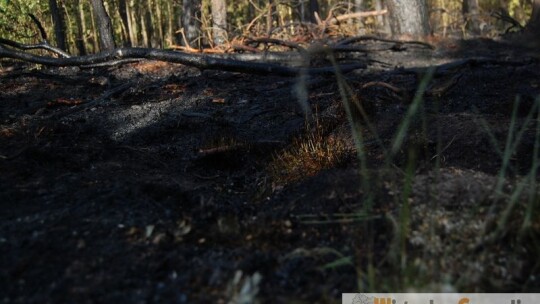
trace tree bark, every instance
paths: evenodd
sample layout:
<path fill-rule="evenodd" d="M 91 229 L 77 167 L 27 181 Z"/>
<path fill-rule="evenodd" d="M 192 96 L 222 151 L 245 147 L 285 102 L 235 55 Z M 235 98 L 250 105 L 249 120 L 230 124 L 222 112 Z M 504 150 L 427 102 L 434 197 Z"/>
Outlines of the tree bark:
<path fill-rule="evenodd" d="M 315 17 L 315 12 L 319 13 L 320 9 L 319 4 L 317 0 L 300 0 L 300 18 L 302 23 L 306 22 L 317 23 L 317 21 Z"/>
<path fill-rule="evenodd" d="M 429 16 L 425 0 L 387 0 L 386 2 L 388 7 L 390 18 L 390 26 L 392 34 L 395 38 L 403 38 L 403 37 L 419 39 L 429 35 L 430 31 L 429 24 Z"/>
<path fill-rule="evenodd" d="M 170 1 L 167 1 L 166 7 L 167 11 L 166 10 L 167 24 L 167 30 L 165 40 L 169 46 L 175 44 L 174 37 L 174 20 L 175 14 L 173 13 L 173 9 Z"/>
<path fill-rule="evenodd" d="M 154 28 L 152 12 L 152 2 L 151 0 L 147 0 L 146 5 L 145 14 L 144 12 L 146 29 L 146 34 L 148 41 L 146 45 L 146 46 L 150 48 L 153 46 L 155 46 L 157 41 L 155 41 Z"/>
<path fill-rule="evenodd" d="M 213 34 L 213 41 L 215 45 L 220 45 L 224 43 L 227 39 L 227 14 L 226 7 L 227 9 L 226 0 L 211 0 L 211 9 L 213 24 L 212 30 Z"/>
<path fill-rule="evenodd" d="M 136 4 L 135 0 L 127 0 L 129 1 L 127 6 L 126 7 L 128 18 L 128 22 L 130 30 L 130 34 L 132 45 L 138 46 L 140 41 L 138 33 L 139 33 L 139 27 L 137 21 L 137 11 Z"/>
<path fill-rule="evenodd" d="M 154 0 L 155 14 L 155 26 L 157 27 L 158 31 L 158 36 L 156 40 L 160 48 L 163 48 L 164 44 L 164 32 L 163 27 L 164 29 L 162 11 L 160 1 L 156 0 L 155 2 Z"/>
<path fill-rule="evenodd" d="M 99 48 L 98 36 L 96 23 L 95 19 L 96 20 L 94 12 L 91 8 L 89 11 L 90 12 L 91 28 L 92 34 L 91 41 L 93 49 L 92 49 L 94 53 L 98 52 Z"/>
<path fill-rule="evenodd" d="M 58 7 L 58 4 L 56 0 L 49 0 L 49 5 L 51 12 L 51 14 L 53 21 L 55 36 L 56 43 L 58 48 L 65 51 L 67 50 L 65 30 L 64 19 Z"/>
<path fill-rule="evenodd" d="M 528 22 L 527 27 L 526 25 L 527 30 L 540 34 L 540 0 L 534 0 L 532 10 L 531 17 Z"/>
<path fill-rule="evenodd" d="M 317 19 L 315 17 L 315 13 L 321 14 L 320 13 L 320 9 L 319 4 L 317 0 L 309 0 L 309 19 L 311 22 L 316 24 L 317 23 Z"/>
<path fill-rule="evenodd" d="M 463 17 L 467 25 L 467 29 L 471 31 L 475 35 L 480 35 L 479 7 L 478 0 L 463 0 L 462 7 L 462 11 Z"/>
<path fill-rule="evenodd" d="M 75 3 L 75 12 L 77 31 L 77 36 L 75 39 L 75 43 L 79 53 L 80 56 L 86 55 L 85 38 L 86 27 L 85 23 L 84 14 L 83 3 L 81 3 L 81 0 L 76 0 Z"/>
<path fill-rule="evenodd" d="M 273 27 L 274 19 L 275 5 L 274 0 L 268 0 L 268 8 L 266 22 L 266 28 L 267 36 L 270 38 Z"/>
<path fill-rule="evenodd" d="M 362 12 L 364 9 L 364 1 L 362 0 L 355 0 L 355 12 Z"/>
<path fill-rule="evenodd" d="M 377 15 L 377 19 L 379 30 L 386 33 L 390 33 L 391 31 L 390 26 L 388 22 L 388 18 L 384 15 Z M 375 3 L 375 10 L 377 11 L 381 11 L 384 9 L 383 0 L 376 0 Z"/>
<path fill-rule="evenodd" d="M 99 33 L 100 50 L 103 51 L 111 50 L 115 48 L 115 45 L 113 35 L 113 31 L 111 23 L 109 16 L 106 11 L 104 5 L 103 0 L 90 0 L 96 21 Z"/>
<path fill-rule="evenodd" d="M 182 24 L 185 36 L 187 41 L 185 42 L 189 47 L 199 48 L 201 44 L 200 38 L 201 36 L 201 23 L 200 19 L 201 15 L 202 1 L 200 0 L 183 0 L 182 7 Z"/>
<path fill-rule="evenodd" d="M 149 36 L 149 32 L 147 29 L 147 24 L 146 26 L 147 21 L 145 13 L 142 8 L 139 8 L 139 12 L 138 16 L 144 16 L 138 18 L 140 22 L 139 26 L 141 37 L 142 35 L 142 44 L 147 47 L 150 43 Z"/>
<path fill-rule="evenodd" d="M 287 66 L 280 64 L 264 63 L 259 60 L 251 62 L 234 59 L 236 57 L 229 54 L 221 56 L 217 55 L 193 54 L 167 50 L 153 49 L 131 48 L 114 49 L 109 51 L 100 52 L 99 54 L 66 58 L 56 58 L 48 56 L 42 56 L 22 51 L 5 48 L 0 48 L 0 57 L 5 58 L 9 58 L 51 66 L 80 66 L 97 65 L 101 63 L 113 63 L 123 59 L 140 59 L 157 60 L 181 64 L 202 69 L 218 70 L 254 74 L 289 76 L 296 77 L 299 73 L 335 75 L 336 70 L 345 73 L 358 69 L 366 69 L 365 63 L 357 63 L 345 65 L 306 68 L 293 66 Z"/>
<path fill-rule="evenodd" d="M 124 41 L 125 41 L 124 45 L 130 47 L 132 46 L 131 33 L 131 26 L 129 20 L 127 3 L 126 0 L 119 0 L 118 7 L 119 14 L 123 25 Z"/>

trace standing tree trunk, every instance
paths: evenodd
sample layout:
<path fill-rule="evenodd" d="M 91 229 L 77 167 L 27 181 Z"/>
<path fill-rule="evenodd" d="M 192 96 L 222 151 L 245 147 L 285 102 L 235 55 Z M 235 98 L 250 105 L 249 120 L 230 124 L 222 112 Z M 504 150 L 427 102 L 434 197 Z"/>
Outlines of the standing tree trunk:
<path fill-rule="evenodd" d="M 360 12 L 364 11 L 365 8 L 364 7 L 365 4 L 363 0 L 355 0 L 354 3 L 355 8 L 355 12 Z M 357 27 L 359 36 L 360 35 L 364 35 L 365 33 L 365 29 L 361 20 L 361 18 L 358 18 L 358 27 Z"/>
<path fill-rule="evenodd" d="M 184 42 L 189 46 L 197 48 L 200 47 L 201 43 L 200 39 L 201 35 L 201 16 L 202 0 L 183 0 L 182 7 L 182 25 L 186 39 L 188 41 Z"/>
<path fill-rule="evenodd" d="M 75 12 L 77 31 L 77 36 L 75 39 L 75 43 L 79 53 L 80 56 L 86 55 L 85 40 L 86 29 L 85 18 L 84 20 L 85 15 L 84 14 L 83 3 L 81 3 L 81 0 L 76 0 L 75 3 Z"/>
<path fill-rule="evenodd" d="M 429 21 L 429 17 L 426 2 L 425 0 L 387 0 L 386 2 L 389 10 L 390 26 L 393 36 L 397 38 L 407 37 L 408 38 L 422 38 L 430 34 Z"/>
<path fill-rule="evenodd" d="M 306 11 L 305 4 L 304 0 L 299 0 L 299 7 L 300 21 L 301 23 L 305 23 L 306 19 Z"/>
<path fill-rule="evenodd" d="M 306 22 L 317 23 L 317 19 L 315 17 L 315 12 L 320 13 L 319 4 L 317 0 L 300 0 L 300 18 L 302 23 Z M 307 8 L 306 6 L 307 3 Z"/>
<path fill-rule="evenodd" d="M 125 43 L 126 47 L 131 47 L 132 45 L 132 40 L 131 25 L 129 21 L 128 9 L 126 0 L 119 0 L 118 7 L 120 18 L 122 22 L 123 27 L 123 36 Z"/>
<path fill-rule="evenodd" d="M 227 9 L 226 0 L 211 0 L 211 9 L 213 25 L 212 28 L 213 37 L 213 41 L 215 45 L 220 45 L 224 43 L 227 39 L 227 14 L 226 7 Z"/>
<path fill-rule="evenodd" d="M 270 37 L 272 33 L 273 26 L 274 20 L 274 13 L 276 10 L 274 0 L 268 0 L 268 6 L 266 22 L 266 28 L 267 36 Z"/>
<path fill-rule="evenodd" d="M 138 33 L 140 32 L 139 30 L 139 26 L 137 22 L 137 15 L 138 17 L 137 8 L 137 3 L 133 0 L 128 0 L 127 6 L 126 7 L 128 18 L 128 23 L 130 31 L 130 38 L 133 46 L 139 46 L 139 41 L 140 41 Z"/>
<path fill-rule="evenodd" d="M 95 19 L 94 13 L 92 9 L 90 9 L 91 30 L 92 33 L 91 40 L 92 45 L 93 49 L 92 48 L 93 53 L 94 53 L 98 52 L 99 48 L 98 36 L 96 22 L 95 23 L 96 17 Z"/>
<path fill-rule="evenodd" d="M 158 30 L 158 36 L 156 40 L 160 48 L 163 48 L 164 44 L 164 30 L 162 11 L 160 1 L 155 0 L 157 1 L 154 1 L 155 13 L 156 18 L 155 19 L 155 23 Z"/>
<path fill-rule="evenodd" d="M 390 26 L 388 22 L 388 18 L 384 15 L 379 15 L 376 17 L 377 21 L 379 30 L 386 33 L 390 33 L 391 31 Z M 375 0 L 375 8 L 378 12 L 379 11 L 383 10 L 384 6 L 383 5 L 383 0 Z"/>
<path fill-rule="evenodd" d="M 103 51 L 115 49 L 115 45 L 113 35 L 113 31 L 111 23 L 109 16 L 106 11 L 102 0 L 90 0 L 96 21 L 99 33 L 100 50 Z"/>
<path fill-rule="evenodd" d="M 463 17 L 466 22 L 467 28 L 475 35 L 480 35 L 479 7 L 478 0 L 463 0 L 462 7 L 462 11 Z"/>
<path fill-rule="evenodd" d="M 65 28 L 63 16 L 60 12 L 57 1 L 55 0 L 49 0 L 49 5 L 53 21 L 56 43 L 57 47 L 65 51 L 67 50 Z"/>
<path fill-rule="evenodd" d="M 165 37 L 165 42 L 170 46 L 175 44 L 174 37 L 174 18 L 175 14 L 173 13 L 173 9 L 171 4 L 168 0 L 166 6 L 167 27 L 167 31 Z"/>
<path fill-rule="evenodd" d="M 534 0 L 533 3 L 532 11 L 531 16 L 526 27 L 527 30 L 530 31 L 534 32 L 536 34 L 540 34 L 540 0 Z"/>
<path fill-rule="evenodd" d="M 143 11 L 143 7 L 139 7 L 139 11 L 138 16 L 143 16 L 145 17 L 140 17 L 138 18 L 140 22 L 139 26 L 141 37 L 142 35 L 142 43 L 144 47 L 148 47 L 151 43 L 149 39 L 149 33 L 151 36 L 151 34 L 147 29 L 147 20 L 145 12 Z"/>
<path fill-rule="evenodd" d="M 319 4 L 317 0 L 309 0 L 309 19 L 312 23 L 316 24 L 317 23 L 317 19 L 315 17 L 315 13 L 320 14 L 320 9 Z"/>
<path fill-rule="evenodd" d="M 150 48 L 157 45 L 156 40 L 155 42 L 154 28 L 152 12 L 152 2 L 151 0 L 147 0 L 146 5 L 146 9 L 144 14 L 145 18 L 146 34 L 148 40 L 146 46 Z"/>

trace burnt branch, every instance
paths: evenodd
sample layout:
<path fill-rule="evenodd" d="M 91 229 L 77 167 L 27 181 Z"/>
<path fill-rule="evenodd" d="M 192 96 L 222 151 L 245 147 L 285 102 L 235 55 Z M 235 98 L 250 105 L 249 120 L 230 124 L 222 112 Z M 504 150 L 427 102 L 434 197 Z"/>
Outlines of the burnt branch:
<path fill-rule="evenodd" d="M 359 36 L 347 38 L 343 40 L 336 45 L 341 46 L 352 44 L 357 42 L 366 41 L 376 41 L 386 43 L 391 43 L 403 45 L 416 45 L 424 47 L 432 50 L 436 48 L 432 45 L 428 43 L 420 41 L 413 41 L 401 40 L 387 39 L 374 36 L 368 36 L 370 35 L 366 36 Z"/>
<path fill-rule="evenodd" d="M 232 59 L 227 59 L 216 56 L 204 54 L 195 54 L 166 50 L 146 48 L 120 48 L 91 55 L 63 58 L 55 58 L 48 56 L 42 56 L 21 51 L 4 48 L 0 48 L 0 58 L 10 58 L 43 65 L 60 67 L 71 66 L 79 67 L 127 59 L 145 59 L 162 61 L 182 64 L 204 70 L 218 70 L 251 74 L 273 75 L 286 76 L 295 76 L 302 72 L 310 74 L 333 74 L 338 70 L 344 73 L 359 69 L 367 68 L 365 63 L 359 63 L 337 66 L 313 67 L 294 67 L 262 62 L 249 62 Z"/>
<path fill-rule="evenodd" d="M 30 13 L 28 15 L 36 25 L 37 26 L 39 31 L 41 35 L 41 37 L 43 41 L 47 41 L 48 39 L 46 32 L 44 28 L 38 18 L 34 15 Z"/>
<path fill-rule="evenodd" d="M 36 25 L 40 33 L 42 41 L 37 44 L 25 44 L 10 40 L 2 38 L 0 38 L 0 49 L 3 49 L 2 45 L 8 46 L 22 50 L 26 50 L 43 49 L 56 54 L 62 57 L 67 58 L 71 57 L 71 55 L 64 51 L 49 44 L 46 31 L 39 20 L 33 14 L 29 13 L 28 15 Z M 7 50 L 8 52 L 11 50 Z"/>
<path fill-rule="evenodd" d="M 52 46 L 45 40 L 37 44 L 24 44 L 10 40 L 2 38 L 0 38 L 0 44 L 23 50 L 43 49 L 49 51 L 58 55 L 65 58 L 70 58 L 71 56 L 67 53 L 62 50 Z"/>
<path fill-rule="evenodd" d="M 245 44 L 255 44 L 255 47 L 258 47 L 260 43 L 268 45 L 273 44 L 275 45 L 287 47 L 291 49 L 297 50 L 300 52 L 306 52 L 305 48 L 304 48 L 297 43 L 294 42 L 277 39 L 271 38 L 267 38 L 261 37 L 263 38 L 252 38 L 247 40 Z"/>

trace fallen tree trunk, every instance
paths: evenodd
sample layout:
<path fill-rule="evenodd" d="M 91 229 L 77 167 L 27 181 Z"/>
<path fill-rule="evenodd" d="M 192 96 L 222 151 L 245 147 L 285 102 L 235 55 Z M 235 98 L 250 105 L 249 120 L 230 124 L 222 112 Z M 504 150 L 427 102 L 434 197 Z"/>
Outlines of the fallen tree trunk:
<path fill-rule="evenodd" d="M 145 59 L 162 61 L 182 64 L 204 70 L 218 70 L 251 74 L 275 75 L 284 76 L 295 76 L 302 72 L 313 74 L 331 74 L 338 70 L 344 73 L 359 69 L 366 68 L 366 64 L 362 63 L 358 63 L 338 66 L 314 67 L 295 67 L 269 63 L 259 62 L 250 62 L 210 55 L 186 53 L 182 52 L 148 48 L 120 48 L 102 52 L 97 54 L 76 57 L 62 58 L 57 58 L 33 54 L 12 49 L 5 48 L 0 46 L 0 58 L 10 58 L 43 65 L 60 67 L 67 66 L 72 66 L 81 67 L 126 59 Z"/>

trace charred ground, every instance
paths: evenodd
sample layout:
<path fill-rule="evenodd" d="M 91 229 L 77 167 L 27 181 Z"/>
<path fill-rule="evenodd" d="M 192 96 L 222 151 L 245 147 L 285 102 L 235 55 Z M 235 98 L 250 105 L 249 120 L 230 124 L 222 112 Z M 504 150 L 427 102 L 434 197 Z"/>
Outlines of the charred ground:
<path fill-rule="evenodd" d="M 311 77 L 302 87 L 308 88 L 309 106 L 317 118 L 308 123 L 297 93 L 298 79 L 199 70 L 153 61 L 100 69 L 50 68 L 4 62 L 0 78 L 0 298 L 4 303 L 61 302 L 159 302 L 178 303 L 239 301 L 243 297 L 270 303 L 339 301 L 341 293 L 372 290 L 473 291 L 539 291 L 538 236 L 540 229 L 537 201 L 517 200 L 502 233 L 490 238 L 488 232 L 497 225 L 512 193 L 532 168 L 537 134 L 535 101 L 540 92 L 540 65 L 533 51 L 504 43 L 482 40 L 443 43 L 436 50 L 401 46 L 355 58 L 370 64 L 368 68 L 343 75 L 355 96 L 364 106 L 379 139 L 372 132 L 364 131 L 374 207 L 365 215 L 367 194 L 363 188 L 352 137 L 335 75 Z M 422 119 L 415 120 L 394 159 L 388 164 L 382 147 L 390 146 L 428 67 L 458 60 L 460 64 L 444 66 L 436 71 L 425 92 Z M 493 194 L 503 165 L 501 153 L 512 122 L 524 128 L 507 170 L 503 197 Z M 326 159 L 335 150 L 334 161 L 320 165 L 301 152 L 306 146 L 324 150 L 325 142 L 335 149 L 319 154 Z M 298 163 L 316 168 L 299 175 L 288 174 L 300 170 L 283 155 L 297 155 Z M 403 220 L 403 198 L 410 203 L 410 214 Z M 512 113 L 518 95 L 521 102 L 515 118 Z M 408 167 L 412 150 L 416 156 L 414 169 Z M 535 183 L 523 186 L 537 194 Z M 407 237 L 400 248 L 400 231 Z"/>

